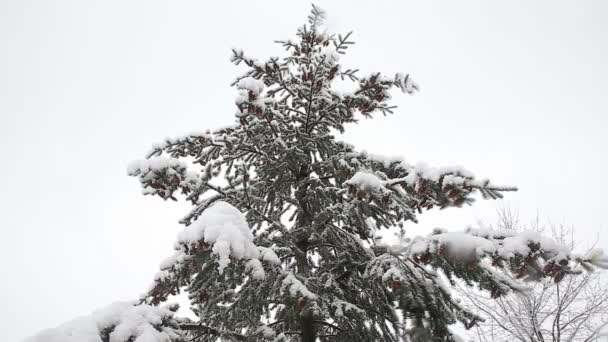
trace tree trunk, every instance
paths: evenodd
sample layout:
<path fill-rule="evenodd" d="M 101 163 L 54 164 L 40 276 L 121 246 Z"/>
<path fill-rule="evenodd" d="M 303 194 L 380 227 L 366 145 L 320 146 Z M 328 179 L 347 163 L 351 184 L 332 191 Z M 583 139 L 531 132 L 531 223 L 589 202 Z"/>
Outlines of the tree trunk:
<path fill-rule="evenodd" d="M 310 276 L 311 268 L 308 261 L 307 255 L 307 251 L 309 244 L 309 239 L 311 232 L 305 230 L 298 233 L 296 237 L 296 245 L 299 250 L 296 254 L 297 271 L 299 275 L 306 278 Z M 313 216 L 309 209 L 306 197 L 306 192 L 309 184 L 305 184 L 296 190 L 296 198 L 300 206 L 300 212 L 297 221 L 297 227 L 302 228 L 307 228 L 311 226 L 313 220 Z M 304 307 L 300 315 L 301 342 L 315 342 L 317 338 L 314 323 L 314 316 L 313 312 L 310 308 Z M 297 177 L 301 179 L 307 177 L 307 172 L 303 169 L 302 174 Z"/>
<path fill-rule="evenodd" d="M 315 342 L 316 338 L 316 333 L 314 325 L 314 320 L 312 311 L 309 309 L 305 309 L 302 313 L 300 322 L 301 328 L 301 342 Z"/>

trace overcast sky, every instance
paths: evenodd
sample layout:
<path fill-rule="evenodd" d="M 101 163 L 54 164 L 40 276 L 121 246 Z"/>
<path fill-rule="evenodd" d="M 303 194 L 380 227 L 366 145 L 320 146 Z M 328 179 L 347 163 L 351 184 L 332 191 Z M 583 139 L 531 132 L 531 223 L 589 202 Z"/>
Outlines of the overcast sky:
<path fill-rule="evenodd" d="M 228 60 L 231 47 L 238 47 L 259 58 L 282 54 L 273 40 L 292 37 L 309 10 L 309 1 L 54 1 L 4 0 L 0 2 L 0 145 L 2 149 L 0 207 L 0 341 L 15 341 L 117 300 L 133 299 L 146 290 L 161 260 L 170 254 L 185 206 L 142 196 L 137 181 L 126 176 L 127 162 L 142 157 L 151 144 L 167 137 L 233 123 L 235 91 L 228 86 L 237 73 Z M 364 120 L 349 129 L 344 139 L 370 152 L 401 157 L 412 163 L 423 161 L 433 165 L 460 165 L 499 184 L 519 186 L 520 192 L 508 194 L 505 203 L 519 210 L 524 220 L 539 211 L 545 218 L 574 225 L 579 241 L 591 241 L 600 233 L 600 245 L 608 247 L 607 225 L 608 123 L 608 6 L 606 1 L 401 1 L 320 1 L 329 14 L 327 25 L 330 30 L 353 30 L 357 43 L 342 62 L 365 72 L 410 72 L 423 91 L 412 97 L 395 93 L 395 103 L 400 107 L 394 116 Z M 419 232 L 438 226 L 460 230 L 479 219 L 491 220 L 499 202 L 479 200 L 473 208 L 435 212 L 420 217 Z"/>

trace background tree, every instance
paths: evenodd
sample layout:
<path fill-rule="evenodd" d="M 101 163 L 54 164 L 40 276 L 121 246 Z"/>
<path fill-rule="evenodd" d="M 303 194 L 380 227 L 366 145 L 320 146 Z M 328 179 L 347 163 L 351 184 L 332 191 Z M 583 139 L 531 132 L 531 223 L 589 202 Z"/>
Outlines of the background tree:
<path fill-rule="evenodd" d="M 335 138 L 360 117 L 392 113 L 389 90 L 396 88 L 410 95 L 419 89 L 408 74 L 388 76 L 377 73 L 359 77 L 357 69 L 342 67 L 339 60 L 351 44 L 350 35 L 332 35 L 321 29 L 323 13 L 314 5 L 307 23 L 296 32 L 297 39 L 280 41 L 288 56 L 259 61 L 235 49 L 231 61 L 246 69 L 232 84 L 237 90 L 235 125 L 216 130 L 191 134 L 162 142 L 129 168 L 129 174 L 139 179 L 145 194 L 175 200 L 182 195 L 193 207 L 180 221 L 186 228 L 178 235 L 175 254 L 163 263 L 153 285 L 139 303 L 92 318 L 91 341 L 135 342 L 188 340 L 193 341 L 456 341 L 448 326 L 460 321 L 469 329 L 481 318 L 455 301 L 438 270 L 452 283 L 456 278 L 500 298 L 520 284 L 499 270 L 526 268 L 529 279 L 552 278 L 558 281 L 578 262 L 591 267 L 591 261 L 569 255 L 567 248 L 536 235 L 515 236 L 502 239 L 471 233 L 449 233 L 437 230 L 428 236 L 403 241 L 395 246 L 385 244 L 376 234 L 379 229 L 401 229 L 406 221 L 416 222 L 417 214 L 433 208 L 457 207 L 472 203 L 475 192 L 493 200 L 514 189 L 495 185 L 461 168 L 434 168 L 367 154 Z M 196 320 L 180 319 L 164 308 L 161 315 L 147 314 L 182 290 L 187 291 Z M 72 329 L 58 329 L 59 341 L 69 340 L 78 334 Z M 338 91 L 333 86 L 339 78 L 352 86 L 348 91 Z"/>
<path fill-rule="evenodd" d="M 459 288 L 469 307 L 486 319 L 475 327 L 476 339 L 480 341 L 569 342 L 598 341 L 600 330 L 608 324 L 608 286 L 599 272 L 586 272 L 577 276 L 567 276 L 556 284 L 550 280 L 542 280 L 536 283 L 530 283 L 531 288 L 527 291 L 515 292 L 496 299 L 488 298 L 485 294 L 465 286 Z M 501 208 L 499 212 L 499 221 L 491 229 L 511 233 L 529 230 L 541 233 L 548 233 L 557 241 L 565 245 L 572 251 L 575 247 L 573 229 L 562 225 L 544 225 L 537 219 L 527 226 L 521 224 L 517 214 L 507 208 Z"/>

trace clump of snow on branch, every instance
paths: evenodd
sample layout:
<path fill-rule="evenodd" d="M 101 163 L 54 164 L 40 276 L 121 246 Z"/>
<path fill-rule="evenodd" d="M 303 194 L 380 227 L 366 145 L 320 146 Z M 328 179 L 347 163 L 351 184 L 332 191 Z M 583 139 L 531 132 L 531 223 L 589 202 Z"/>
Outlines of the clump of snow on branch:
<path fill-rule="evenodd" d="M 394 266 L 391 266 L 386 270 L 382 276 L 382 280 L 383 282 L 387 282 L 393 280 L 401 281 L 404 278 L 402 273 L 400 269 Z"/>
<path fill-rule="evenodd" d="M 270 248 L 259 246 L 258 245 L 258 250 L 260 253 L 259 258 L 262 260 L 275 265 L 279 265 L 281 264 L 281 260 L 280 259 L 274 251 Z"/>
<path fill-rule="evenodd" d="M 603 249 L 599 248 L 595 248 L 591 250 L 584 256 L 578 256 L 579 259 L 587 259 L 590 264 L 603 269 L 608 269 L 608 256 L 605 254 Z"/>
<path fill-rule="evenodd" d="M 489 240 L 460 232 L 447 232 L 434 235 L 427 239 L 417 239 L 412 245 L 411 252 L 416 253 L 424 252 L 428 250 L 432 252 L 437 252 L 437 245 L 441 246 L 445 248 L 445 253 L 448 253 L 450 257 L 466 261 L 471 260 L 475 260 L 486 253 L 492 253 L 496 251 L 496 245 Z"/>
<path fill-rule="evenodd" d="M 257 247 L 253 242 L 253 235 L 250 230 L 244 215 L 235 207 L 225 202 L 220 201 L 216 203 L 203 212 L 200 217 L 178 235 L 178 243 L 191 244 L 203 241 L 212 246 L 211 251 L 218 256 L 218 270 L 221 274 L 230 262 L 230 257 L 237 259 L 257 259 L 259 255 L 259 251 Z M 249 264 L 253 268 L 257 267 L 257 264 Z"/>
<path fill-rule="evenodd" d="M 418 262 L 424 264 L 431 263 L 435 260 L 444 260 L 450 263 L 465 265 L 471 270 L 477 268 L 490 275 L 497 281 L 515 290 L 521 285 L 496 270 L 500 268 L 509 270 L 514 273 L 515 278 L 533 281 L 545 277 L 550 277 L 556 282 L 561 281 L 566 274 L 581 273 L 575 266 L 579 265 L 584 268 L 590 270 L 595 266 L 605 268 L 608 264 L 608 259 L 603 257 L 581 256 L 571 254 L 568 247 L 536 232 L 516 232 L 505 230 L 470 229 L 464 232 L 446 232 L 438 231 L 426 237 L 416 237 L 408 246 L 406 254 Z M 495 291 L 492 296 L 498 296 L 502 293 Z"/>
<path fill-rule="evenodd" d="M 263 280 L 265 277 L 265 272 L 261 263 L 260 260 L 256 259 L 250 259 L 246 264 L 246 269 L 251 271 L 251 275 L 254 279 L 259 280 Z"/>
<path fill-rule="evenodd" d="M 149 291 L 162 298 L 163 294 L 158 292 L 159 284 L 179 277 L 180 272 L 187 270 L 195 254 L 201 252 L 209 252 L 217 256 L 218 271 L 221 275 L 230 262 L 230 258 L 247 260 L 245 267 L 253 279 L 260 280 L 264 279 L 266 275 L 262 262 L 272 265 L 280 265 L 281 261 L 272 248 L 255 245 L 253 235 L 250 230 L 244 215 L 238 209 L 226 202 L 218 201 L 207 209 L 190 225 L 179 233 L 175 247 L 176 251 L 173 255 L 161 262 L 159 271 L 154 278 L 154 283 Z"/>
<path fill-rule="evenodd" d="M 291 297 L 297 297 L 299 293 L 299 295 L 303 297 L 308 298 L 313 300 L 317 298 L 315 294 L 308 290 L 308 288 L 299 280 L 292 274 L 290 273 L 283 279 L 282 284 L 284 291 L 288 291 Z"/>
<path fill-rule="evenodd" d="M 146 158 L 149 158 L 162 155 L 163 150 L 175 146 L 185 144 L 185 145 L 194 146 L 197 144 L 202 144 L 209 141 L 213 141 L 213 134 L 208 130 L 205 132 L 192 132 L 186 135 L 178 137 L 171 138 L 167 138 L 162 142 L 153 144 L 152 148 L 146 153 Z"/>
<path fill-rule="evenodd" d="M 263 325 L 259 327 L 256 332 L 262 336 L 267 339 L 270 339 L 276 336 L 276 332 L 270 327 L 266 325 Z"/>
<path fill-rule="evenodd" d="M 43 331 L 36 335 L 25 340 L 24 342 L 103 342 L 107 341 L 114 342 L 167 342 L 179 340 L 177 329 L 170 326 L 176 307 L 159 307 L 131 302 L 118 302 L 94 312 L 88 316 L 84 316 L 63 324 L 55 328 Z"/>
<path fill-rule="evenodd" d="M 318 55 L 320 59 L 332 65 L 338 62 L 340 58 L 340 56 L 338 52 L 335 48 L 331 46 L 326 46 L 328 47 L 322 47 L 319 52 Z"/>
<path fill-rule="evenodd" d="M 407 186 L 417 192 L 422 191 L 429 183 L 434 183 L 439 185 L 441 190 L 451 199 L 451 204 L 459 206 L 459 197 L 463 194 L 468 193 L 475 190 L 479 191 L 483 198 L 490 199 L 502 198 L 501 191 L 513 191 L 518 189 L 514 187 L 496 186 L 486 179 L 478 179 L 474 177 L 473 173 L 459 166 L 439 167 L 432 167 L 424 163 L 420 163 L 412 165 L 400 158 L 393 158 L 364 152 L 363 154 L 369 159 L 386 167 L 403 170 L 405 176 L 387 179 L 383 183 L 384 187 L 396 190 L 395 186 L 399 184 Z M 464 203 L 470 203 L 470 199 L 465 199 Z"/>
<path fill-rule="evenodd" d="M 518 233 L 507 231 L 491 231 L 470 229 L 465 232 L 447 232 L 431 235 L 425 238 L 419 237 L 412 242 L 410 250 L 412 254 L 418 254 L 427 251 L 434 253 L 438 252 L 441 247 L 441 252 L 459 260 L 467 261 L 490 255 L 495 255 L 506 259 L 521 255 L 526 255 L 538 251 L 542 252 L 547 261 L 558 261 L 566 259 L 570 256 L 569 250 L 566 246 L 538 233 L 530 231 Z"/>
<path fill-rule="evenodd" d="M 496 242 L 497 245 L 496 252 L 505 258 L 510 258 L 519 255 L 526 255 L 534 251 L 530 247 L 535 245 L 540 247 L 545 255 L 548 259 L 559 260 L 568 258 L 570 254 L 569 248 L 563 244 L 556 241 L 537 232 L 532 231 L 516 232 L 508 230 L 469 229 L 467 233 L 472 236 L 481 238 Z"/>
<path fill-rule="evenodd" d="M 261 114 L 265 109 L 265 99 L 262 95 L 265 86 L 262 81 L 252 77 L 244 77 L 238 81 L 236 85 L 239 92 L 235 102 L 240 111 L 237 115 L 237 117 L 242 117 L 248 114 Z"/>
<path fill-rule="evenodd" d="M 200 178 L 199 174 L 189 170 L 187 164 L 175 158 L 170 158 L 161 156 L 155 158 L 139 160 L 132 162 L 128 167 L 128 175 L 137 177 L 142 185 L 142 193 L 145 195 L 158 195 L 164 199 L 175 199 L 173 195 L 175 191 L 181 189 L 183 193 L 187 194 L 198 186 L 200 182 Z"/>
<path fill-rule="evenodd" d="M 242 79 L 237 83 L 237 88 L 243 90 L 251 91 L 253 94 L 258 95 L 264 90 L 264 83 L 261 81 L 252 77 L 246 77 Z"/>
<path fill-rule="evenodd" d="M 351 303 L 339 300 L 337 300 L 330 305 L 335 308 L 335 316 L 340 317 L 344 316 L 344 314 L 349 312 L 352 311 L 356 313 L 361 315 L 365 315 L 365 311 L 356 306 Z"/>
<path fill-rule="evenodd" d="M 373 174 L 367 172 L 359 171 L 355 173 L 355 175 L 348 180 L 343 184 L 354 187 L 357 191 L 365 193 L 370 193 L 383 194 L 389 192 L 384 186 L 384 182 L 380 178 Z"/>
<path fill-rule="evenodd" d="M 467 181 L 470 182 L 474 179 L 474 175 L 470 172 L 463 168 L 458 166 L 446 167 L 441 167 L 439 168 L 430 166 L 425 163 L 419 163 L 413 166 L 403 161 L 400 165 L 409 171 L 408 175 L 403 179 L 408 185 L 413 186 L 421 179 L 437 182 L 443 177 L 442 187 L 449 185 L 465 185 Z M 476 185 L 481 185 L 488 181 L 482 180 L 476 180 Z"/>

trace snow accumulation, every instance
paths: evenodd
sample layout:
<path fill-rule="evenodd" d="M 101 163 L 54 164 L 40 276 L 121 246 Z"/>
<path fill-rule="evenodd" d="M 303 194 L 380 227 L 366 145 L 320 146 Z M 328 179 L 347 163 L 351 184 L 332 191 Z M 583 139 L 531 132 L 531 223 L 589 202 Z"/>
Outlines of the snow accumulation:
<path fill-rule="evenodd" d="M 173 317 L 173 312 L 166 307 L 157 307 L 144 304 L 138 305 L 134 302 L 117 302 L 105 308 L 96 311 L 89 315 L 78 318 L 52 329 L 48 329 L 23 341 L 24 342 L 99 342 L 108 341 L 101 337 L 109 333 L 109 342 L 167 342 L 176 340 L 178 336 L 173 329 L 161 326 L 162 322 Z"/>
<path fill-rule="evenodd" d="M 425 163 L 418 163 L 415 165 L 411 165 L 399 157 L 389 157 L 381 155 L 364 152 L 364 155 L 371 160 L 382 164 L 386 167 L 395 162 L 408 173 L 405 177 L 398 179 L 393 179 L 386 181 L 385 185 L 389 186 L 394 183 L 404 181 L 410 186 L 415 186 L 418 180 L 423 179 L 438 182 L 441 177 L 443 177 L 442 186 L 452 185 L 456 186 L 466 184 L 479 186 L 487 183 L 486 179 L 475 180 L 473 173 L 459 166 L 432 167 Z"/>
<path fill-rule="evenodd" d="M 364 191 L 368 193 L 382 193 L 388 191 L 384 186 L 384 182 L 380 178 L 373 174 L 366 172 L 358 171 L 348 180 L 343 183 L 347 185 L 353 186 L 358 189 Z"/>
<path fill-rule="evenodd" d="M 292 274 L 290 272 L 284 279 L 282 283 L 283 289 L 285 291 L 289 291 L 289 294 L 293 297 L 297 297 L 299 294 L 304 297 L 314 300 L 317 298 L 315 294 L 309 291 L 307 287 Z"/>
<path fill-rule="evenodd" d="M 262 260 L 275 265 L 280 265 L 281 261 L 274 251 L 270 248 L 259 246 L 258 245 L 258 250 L 260 254 L 259 258 Z"/>
<path fill-rule="evenodd" d="M 599 248 L 595 248 L 588 252 L 586 256 L 590 260 L 591 264 L 592 264 L 599 267 L 604 269 L 608 269 L 608 258 L 604 253 L 603 249 Z M 607 330 L 606 329 L 608 335 L 608 328 Z"/>
<path fill-rule="evenodd" d="M 495 253 L 503 258 L 510 258 L 516 255 L 528 255 L 531 251 L 531 244 L 538 245 L 547 258 L 555 260 L 567 259 L 570 254 L 568 247 L 542 235 L 536 232 L 528 231 L 516 233 L 509 231 L 504 231 L 478 230 L 472 229 L 466 232 L 450 232 L 431 235 L 425 238 L 419 237 L 413 240 L 410 246 L 410 253 L 415 254 L 419 254 L 427 252 L 436 252 L 437 245 L 444 246 L 449 256 L 462 260 L 471 260 Z"/>
<path fill-rule="evenodd" d="M 401 270 L 394 266 L 392 266 L 383 274 L 382 278 L 383 282 L 387 282 L 390 280 L 403 280 L 403 276 Z"/>
<path fill-rule="evenodd" d="M 166 169 L 179 168 L 187 168 L 187 164 L 186 164 L 175 158 L 170 158 L 163 156 L 154 158 L 137 160 L 129 164 L 127 170 L 129 175 L 136 173 L 144 173 L 150 171 Z"/>
<path fill-rule="evenodd" d="M 156 282 L 172 278 L 175 271 L 183 268 L 186 261 L 192 258 L 191 247 L 203 242 L 211 247 L 211 253 L 218 255 L 218 270 L 221 274 L 230 263 L 230 258 L 247 260 L 245 266 L 254 279 L 260 280 L 265 278 L 265 273 L 262 262 L 274 265 L 280 265 L 281 261 L 272 248 L 255 245 L 253 237 L 244 215 L 235 207 L 223 201 L 219 201 L 204 211 L 199 218 L 179 233 L 175 247 L 176 251 L 173 255 L 161 262 L 159 271 L 154 278 Z"/>
<path fill-rule="evenodd" d="M 154 182 L 159 175 L 159 173 L 165 175 L 165 177 L 176 177 L 180 179 L 179 186 L 190 188 L 195 188 L 200 183 L 200 178 L 198 173 L 188 170 L 188 165 L 180 160 L 163 156 L 153 158 L 137 160 L 129 164 L 127 171 L 130 176 L 137 176 L 142 184 L 145 184 L 149 182 Z M 153 187 L 145 186 L 141 189 L 143 194 L 155 194 L 164 191 Z"/>
<path fill-rule="evenodd" d="M 354 305 L 348 302 L 339 300 L 335 300 L 331 305 L 331 306 L 336 308 L 335 315 L 335 316 L 340 317 L 344 316 L 344 313 L 346 313 L 350 311 L 354 311 L 361 315 L 365 315 L 365 311 Z"/>
<path fill-rule="evenodd" d="M 159 143 L 153 144 L 150 150 L 146 154 L 147 158 L 160 155 L 164 149 L 181 142 L 189 142 L 189 143 L 205 141 L 206 140 L 213 141 L 213 136 L 210 130 L 203 132 L 192 132 L 188 134 L 181 136 L 172 138 L 170 137 L 165 138 L 163 142 Z"/>
<path fill-rule="evenodd" d="M 248 103 L 248 102 L 252 104 L 260 110 L 264 111 L 267 101 L 271 101 L 271 99 L 266 99 L 261 94 L 263 91 L 265 86 L 263 81 L 256 79 L 252 77 L 246 77 L 238 81 L 237 86 L 239 93 L 234 101 L 239 108 L 240 112 L 235 113 L 237 117 L 242 117 L 250 114 L 247 106 L 242 107 L 241 105 Z M 255 98 L 253 99 L 250 98 L 250 92 Z"/>
<path fill-rule="evenodd" d="M 269 339 L 273 337 L 275 337 L 276 333 L 273 329 L 266 325 L 262 325 L 257 329 L 257 333 L 259 333 L 266 338 Z"/>
<path fill-rule="evenodd" d="M 332 63 L 336 63 L 340 60 L 340 56 L 336 49 L 332 46 L 326 46 L 328 47 L 323 47 L 319 52 L 319 56 L 327 62 Z"/>
<path fill-rule="evenodd" d="M 230 257 L 237 259 L 249 259 L 248 268 L 252 269 L 255 278 L 263 277 L 264 271 L 261 264 L 257 259 L 261 256 L 263 260 L 273 263 L 280 263 L 280 261 L 274 252 L 268 248 L 258 248 L 253 241 L 253 235 L 250 230 L 244 215 L 235 207 L 223 201 L 219 201 L 202 213 L 199 218 L 178 234 L 178 243 L 187 244 L 195 243 L 199 241 L 203 241 L 212 246 L 211 251 L 219 257 L 218 262 L 218 269 L 221 274 L 230 262 Z M 252 262 L 254 258 L 258 262 Z"/>
<path fill-rule="evenodd" d="M 252 92 L 257 95 L 261 93 L 264 89 L 264 83 L 260 80 L 256 79 L 252 77 L 246 77 L 242 79 L 237 83 L 237 88 L 239 89 L 248 90 Z"/>

